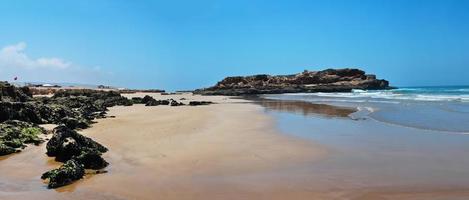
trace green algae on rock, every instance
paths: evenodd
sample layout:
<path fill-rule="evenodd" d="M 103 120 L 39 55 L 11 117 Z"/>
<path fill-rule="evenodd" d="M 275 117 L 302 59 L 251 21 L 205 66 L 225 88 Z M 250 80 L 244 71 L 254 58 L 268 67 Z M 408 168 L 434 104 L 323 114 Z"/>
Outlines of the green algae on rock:
<path fill-rule="evenodd" d="M 48 188 L 57 188 L 71 183 L 82 178 L 85 174 L 85 170 L 83 165 L 78 162 L 74 160 L 70 160 L 58 168 L 56 169 L 51 170 L 45 173 L 41 176 L 41 179 L 49 179 Z"/>
<path fill-rule="evenodd" d="M 24 122 L 16 120 L 10 120 L 0 123 L 0 155 L 6 155 L 20 151 L 20 148 L 24 148 L 28 144 L 33 144 L 38 145 L 44 141 L 39 135 L 47 133 L 44 129 L 34 124 L 28 122 Z"/>

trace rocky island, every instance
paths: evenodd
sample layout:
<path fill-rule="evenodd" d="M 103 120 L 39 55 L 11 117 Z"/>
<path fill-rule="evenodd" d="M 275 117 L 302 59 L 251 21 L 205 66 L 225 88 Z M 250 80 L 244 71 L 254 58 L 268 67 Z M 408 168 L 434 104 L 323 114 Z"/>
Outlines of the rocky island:
<path fill-rule="evenodd" d="M 205 95 L 228 95 L 233 96 L 257 94 L 301 93 L 324 92 L 349 92 L 353 89 L 373 90 L 384 89 L 391 89 L 387 80 L 381 79 L 377 79 L 376 75 L 366 74 L 363 70 L 357 69 L 346 68 L 344 69 L 328 69 L 320 71 L 305 71 L 301 73 L 290 75 L 278 75 L 274 76 L 265 74 L 249 76 L 238 76 L 228 77 L 219 82 L 213 87 L 195 90 L 193 93 Z"/>

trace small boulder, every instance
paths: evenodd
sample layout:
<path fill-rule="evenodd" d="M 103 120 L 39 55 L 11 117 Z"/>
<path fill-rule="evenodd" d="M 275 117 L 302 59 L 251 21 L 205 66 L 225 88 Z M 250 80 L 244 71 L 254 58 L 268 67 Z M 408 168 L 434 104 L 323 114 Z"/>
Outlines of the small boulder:
<path fill-rule="evenodd" d="M 213 104 L 213 102 L 209 101 L 190 101 L 189 104 L 190 106 L 194 106 L 205 105 Z"/>
<path fill-rule="evenodd" d="M 181 106 L 185 104 L 181 102 L 177 102 L 176 100 L 171 100 L 170 102 L 170 106 Z"/>
<path fill-rule="evenodd" d="M 73 157 L 72 160 L 75 160 L 81 164 L 83 164 L 85 169 L 90 169 L 97 170 L 102 169 L 108 166 L 110 164 L 102 158 L 102 154 L 101 152 L 94 149 L 89 148 L 85 148 L 81 150 L 80 155 L 76 156 Z"/>
<path fill-rule="evenodd" d="M 45 173 L 41 176 L 41 179 L 49 179 L 48 188 L 57 188 L 72 183 L 72 182 L 80 179 L 85 175 L 85 171 L 84 166 L 75 160 L 70 160 L 57 169 L 54 169 L 49 171 Z"/>
<path fill-rule="evenodd" d="M 78 119 L 70 117 L 64 117 L 66 118 L 62 118 L 61 120 L 64 125 L 71 129 L 84 129 L 89 127 L 89 122 L 83 119 Z M 97 116 L 99 116 L 98 114 Z"/>

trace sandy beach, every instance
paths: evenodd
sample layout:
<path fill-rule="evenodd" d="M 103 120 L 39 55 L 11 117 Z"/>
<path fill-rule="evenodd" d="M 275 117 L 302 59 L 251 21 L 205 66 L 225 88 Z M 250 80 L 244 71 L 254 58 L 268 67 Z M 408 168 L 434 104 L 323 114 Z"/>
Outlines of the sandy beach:
<path fill-rule="evenodd" d="M 96 175 L 90 172 L 81 180 L 58 189 L 48 189 L 40 177 L 43 172 L 62 165 L 45 155 L 45 143 L 39 146 L 29 146 L 23 152 L 2 157 L 0 163 L 2 174 L 0 181 L 0 199 L 125 199 L 313 199 L 365 200 L 386 199 L 466 199 L 469 194 L 469 189 L 465 187 L 466 179 L 461 166 L 466 166 L 467 159 L 462 159 L 466 148 L 443 151 L 439 149 L 464 143 L 463 135 L 446 135 L 384 124 L 373 120 L 352 120 L 346 116 L 355 109 L 318 104 L 311 104 L 294 101 L 280 101 L 266 100 L 254 102 L 250 100 L 220 96 L 201 96 L 188 93 L 175 95 L 148 94 L 157 99 L 175 99 L 186 103 L 192 100 L 203 100 L 216 102 L 205 106 L 147 106 L 141 105 L 111 107 L 107 115 L 114 118 L 98 119 L 93 126 L 80 132 L 108 147 L 110 151 L 103 156 L 110 164 L 106 173 Z M 304 132 L 309 138 L 289 132 Z M 130 98 L 147 94 L 125 94 Z M 446 156 L 450 154 L 461 157 L 457 160 Z M 393 137 L 403 138 L 393 142 Z M 48 125 L 49 130 L 54 125 Z"/>
<path fill-rule="evenodd" d="M 166 106 L 146 107 L 142 105 L 136 105 L 129 107 L 111 107 L 109 114 L 116 117 L 98 120 L 92 127 L 81 132 L 107 146 L 111 151 L 104 157 L 112 164 L 107 168 L 108 173 L 100 175 L 87 175 L 85 179 L 71 185 L 55 190 L 47 190 L 39 178 L 40 173 L 59 165 L 45 156 L 45 146 L 29 147 L 23 152 L 3 159 L 0 163 L 0 170 L 4 174 L 0 188 L 1 199 L 77 199 L 90 198 L 113 199 L 191 199 L 223 198 L 227 199 L 260 198 L 271 199 L 277 195 L 275 190 L 280 189 L 292 192 L 297 190 L 282 182 L 283 175 L 275 174 L 280 170 L 288 170 L 290 166 L 319 160 L 327 154 L 326 149 L 309 141 L 297 139 L 281 134 L 274 128 L 272 119 L 261 112 L 262 108 L 256 105 L 248 104 L 243 100 L 215 96 L 209 97 L 188 95 L 169 96 L 154 95 L 155 99 L 184 98 L 191 100 L 208 100 L 216 102 L 216 104 L 194 107 L 170 107 Z M 128 96 L 141 96 L 141 93 Z"/>

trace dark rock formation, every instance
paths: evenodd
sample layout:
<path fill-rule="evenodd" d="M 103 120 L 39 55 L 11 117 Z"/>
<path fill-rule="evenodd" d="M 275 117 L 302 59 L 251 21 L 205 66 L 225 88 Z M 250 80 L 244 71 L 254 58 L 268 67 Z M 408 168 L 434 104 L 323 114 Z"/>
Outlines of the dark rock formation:
<path fill-rule="evenodd" d="M 43 174 L 42 179 L 49 179 L 48 188 L 54 188 L 59 187 L 70 183 L 76 180 L 81 179 L 84 175 L 84 169 L 91 169 L 98 170 L 107 167 L 108 163 L 101 157 L 103 153 L 108 152 L 107 148 L 95 141 L 78 133 L 75 131 L 63 125 L 55 128 L 54 130 L 54 134 L 48 142 L 46 147 L 48 156 L 55 156 L 55 160 L 66 163 L 59 168 L 52 170 Z"/>
<path fill-rule="evenodd" d="M 191 101 L 190 100 L 189 105 L 192 106 L 207 105 L 214 103 L 210 101 Z"/>
<path fill-rule="evenodd" d="M 41 176 L 41 179 L 49 179 L 48 188 L 57 188 L 72 183 L 73 181 L 81 179 L 84 175 L 85 174 L 85 170 L 82 164 L 75 160 L 69 160 L 63 165 L 57 169 L 54 169 L 45 173 Z"/>
<path fill-rule="evenodd" d="M 165 105 L 169 105 L 170 103 L 170 101 L 168 100 L 157 100 L 153 99 L 149 101 L 144 105 L 147 106 L 152 106 Z"/>
<path fill-rule="evenodd" d="M 107 152 L 107 148 L 87 137 L 82 135 L 71 129 L 65 126 L 59 126 L 54 129 L 54 133 L 52 137 L 48 142 L 46 147 L 47 151 L 47 155 L 52 157 L 55 156 L 57 161 L 63 162 L 68 160 L 75 156 L 79 156 L 83 154 L 83 151 L 94 150 L 100 153 L 104 153 Z"/>
<path fill-rule="evenodd" d="M 30 92 L 28 87 L 16 87 L 12 85 L 7 82 L 0 81 L 0 101 L 19 102 L 24 102 L 30 99 L 32 96 L 31 92 Z"/>
<path fill-rule="evenodd" d="M 103 153 L 107 152 L 107 148 L 89 138 L 77 133 L 74 129 L 81 129 L 88 128 L 94 119 L 106 117 L 106 112 L 108 107 L 119 105 L 126 106 L 133 105 L 132 101 L 120 95 L 120 93 L 113 91 L 103 91 L 83 89 L 84 90 L 58 90 L 53 97 L 48 97 L 32 98 L 31 94 L 27 88 L 19 88 L 4 82 L 0 82 L 0 156 L 17 152 L 27 144 L 31 143 L 36 145 L 44 141 L 38 136 L 46 131 L 34 124 L 48 123 L 59 124 L 54 130 L 54 134 L 48 142 L 46 147 L 48 156 L 54 156 L 57 161 L 66 163 L 59 168 L 52 170 L 43 174 L 42 179 L 49 179 L 49 188 L 56 188 L 70 183 L 83 177 L 85 168 L 97 170 L 107 167 L 108 163 L 101 157 Z"/>
<path fill-rule="evenodd" d="M 207 95 L 231 95 L 236 96 L 240 95 L 261 94 L 294 93 L 329 92 L 349 92 L 353 89 L 375 90 L 376 89 L 389 89 L 389 82 L 382 79 L 376 79 L 376 75 L 367 75 L 364 71 L 357 69 L 329 69 L 321 71 L 305 71 L 301 73 L 292 75 L 280 75 L 276 76 L 266 75 L 243 76 L 228 77 L 217 83 L 215 86 L 203 89 L 195 90 L 193 93 Z"/>
<path fill-rule="evenodd" d="M 122 96 L 118 93 L 113 91 L 108 92 L 104 91 L 88 90 L 60 90 L 52 97 L 31 98 L 25 102 L 14 102 L 4 101 L 0 102 L 0 122 L 13 119 L 40 124 L 49 123 L 60 124 L 64 124 L 73 129 L 78 128 L 87 128 L 91 124 L 93 119 L 100 118 L 104 118 L 108 107 L 119 105 L 128 106 L 133 104 L 132 101 Z M 13 86 L 13 91 L 19 90 Z M 14 99 L 13 97 L 9 97 L 6 99 Z"/>
<path fill-rule="evenodd" d="M 143 98 L 141 97 L 132 97 L 131 100 L 133 104 L 143 104 Z"/>
<path fill-rule="evenodd" d="M 72 159 L 77 161 L 79 163 L 83 164 L 84 168 L 97 170 L 102 169 L 108 166 L 110 164 L 102 158 L 102 152 L 96 149 L 88 148 L 83 148 L 81 151 L 80 155 L 72 157 Z"/>
<path fill-rule="evenodd" d="M 140 101 L 144 104 L 147 104 L 148 102 L 156 100 L 154 98 L 148 95 L 145 95 L 142 99 L 142 101 Z"/>
<path fill-rule="evenodd" d="M 179 106 L 186 105 L 184 103 L 176 101 L 177 100 L 172 99 L 168 100 L 170 101 L 170 106 Z"/>

